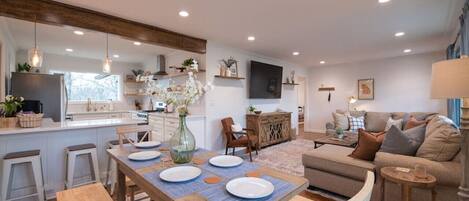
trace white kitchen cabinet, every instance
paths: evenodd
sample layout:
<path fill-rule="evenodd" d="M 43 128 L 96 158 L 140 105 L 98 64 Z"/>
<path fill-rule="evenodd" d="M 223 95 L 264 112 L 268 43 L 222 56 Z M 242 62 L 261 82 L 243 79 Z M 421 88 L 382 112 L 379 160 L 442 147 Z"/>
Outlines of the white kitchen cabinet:
<path fill-rule="evenodd" d="M 179 126 L 179 118 L 176 114 L 154 113 L 149 113 L 149 124 L 152 128 L 152 139 L 160 141 L 168 141 Z M 187 126 L 194 135 L 196 140 L 196 146 L 202 148 L 206 148 L 205 139 L 205 117 L 200 115 L 189 115 L 186 119 Z"/>

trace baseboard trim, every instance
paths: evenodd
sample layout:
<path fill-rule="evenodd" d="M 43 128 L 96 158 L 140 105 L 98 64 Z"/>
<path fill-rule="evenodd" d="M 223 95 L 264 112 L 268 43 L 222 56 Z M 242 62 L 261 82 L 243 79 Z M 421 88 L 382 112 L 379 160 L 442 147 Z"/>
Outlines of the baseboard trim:
<path fill-rule="evenodd" d="M 303 131 L 307 132 L 322 133 L 326 133 L 326 130 L 318 129 L 306 129 Z"/>

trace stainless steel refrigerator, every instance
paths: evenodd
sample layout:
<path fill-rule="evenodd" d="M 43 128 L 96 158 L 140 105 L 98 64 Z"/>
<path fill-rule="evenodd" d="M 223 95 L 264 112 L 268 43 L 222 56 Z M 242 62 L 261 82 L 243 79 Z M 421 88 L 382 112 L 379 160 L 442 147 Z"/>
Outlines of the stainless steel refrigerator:
<path fill-rule="evenodd" d="M 26 100 L 37 100 L 42 103 L 43 107 L 44 118 L 52 118 L 54 122 L 65 121 L 66 116 L 68 101 L 66 88 L 63 74 L 45 74 L 23 73 L 12 73 L 11 82 L 11 95 L 16 96 L 22 96 Z"/>

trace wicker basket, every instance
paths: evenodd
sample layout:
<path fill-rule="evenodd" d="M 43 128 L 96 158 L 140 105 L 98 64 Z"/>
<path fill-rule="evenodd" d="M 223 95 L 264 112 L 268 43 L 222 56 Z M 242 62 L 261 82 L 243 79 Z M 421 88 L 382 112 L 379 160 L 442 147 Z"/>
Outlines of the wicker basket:
<path fill-rule="evenodd" d="M 43 114 L 18 114 L 17 116 L 19 120 L 20 127 L 25 128 L 31 128 L 40 127 L 42 123 Z"/>

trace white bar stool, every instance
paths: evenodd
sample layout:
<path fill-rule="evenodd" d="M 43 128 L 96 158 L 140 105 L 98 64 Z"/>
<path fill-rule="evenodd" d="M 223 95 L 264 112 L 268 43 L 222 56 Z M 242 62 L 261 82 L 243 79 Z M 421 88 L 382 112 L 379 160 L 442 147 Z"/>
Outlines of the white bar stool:
<path fill-rule="evenodd" d="M 97 156 L 96 145 L 92 144 L 82 144 L 80 145 L 76 145 L 67 147 L 65 151 L 66 151 L 67 162 L 66 167 L 67 167 L 65 189 L 69 189 L 74 187 L 92 183 L 100 182 L 98 163 Z M 84 155 L 89 153 L 90 157 L 89 163 L 91 172 L 91 177 L 92 177 L 91 181 L 85 182 L 78 184 L 74 185 L 75 162 L 77 157 L 81 155 Z"/>
<path fill-rule="evenodd" d="M 41 161 L 40 154 L 40 150 L 32 150 L 30 151 L 16 152 L 5 155 L 3 163 L 2 193 L 2 201 L 6 201 L 17 200 L 37 196 L 39 201 L 45 201 L 44 193 L 43 178 Z M 22 163 L 31 163 L 36 189 L 36 193 L 19 197 L 14 198 L 10 198 L 11 189 L 10 188 L 10 182 L 13 181 L 13 175 L 11 175 L 12 171 L 13 165 Z"/>

